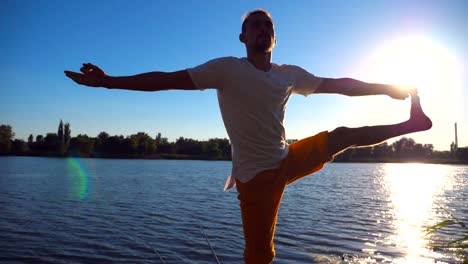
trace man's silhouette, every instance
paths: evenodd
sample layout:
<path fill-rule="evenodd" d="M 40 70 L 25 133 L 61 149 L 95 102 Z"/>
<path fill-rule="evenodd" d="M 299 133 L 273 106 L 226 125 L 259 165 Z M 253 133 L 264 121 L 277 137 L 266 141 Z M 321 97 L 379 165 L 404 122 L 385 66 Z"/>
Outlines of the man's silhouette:
<path fill-rule="evenodd" d="M 193 68 L 174 72 L 152 72 L 126 77 L 115 77 L 107 75 L 98 67 L 89 63 L 83 64 L 80 73 L 65 71 L 66 75 L 78 84 L 90 86 L 143 91 L 156 91 L 172 89 L 189 90 L 213 88 L 217 89 L 218 100 L 224 123 L 232 145 L 232 174 L 227 183 L 227 189 L 236 185 L 240 202 L 245 242 L 244 258 L 246 263 L 270 263 L 275 255 L 273 240 L 279 206 L 285 187 L 289 184 L 320 169 L 336 155 L 350 147 L 371 146 L 396 136 L 430 129 L 432 125 L 431 121 L 422 111 L 415 88 L 403 89 L 392 85 L 367 83 L 349 78 L 334 79 L 317 77 L 298 66 L 274 64 L 271 60 L 271 53 L 276 43 L 276 38 L 273 21 L 269 13 L 261 8 L 245 14 L 239 39 L 246 46 L 247 58 L 226 57 L 215 59 Z M 351 96 L 384 95 L 401 100 L 411 96 L 410 118 L 406 121 L 397 124 L 354 128 L 340 127 L 330 132 L 326 131 L 288 145 L 285 140 L 284 115 L 289 97 L 293 94 L 309 95 L 318 93 L 341 94 Z"/>

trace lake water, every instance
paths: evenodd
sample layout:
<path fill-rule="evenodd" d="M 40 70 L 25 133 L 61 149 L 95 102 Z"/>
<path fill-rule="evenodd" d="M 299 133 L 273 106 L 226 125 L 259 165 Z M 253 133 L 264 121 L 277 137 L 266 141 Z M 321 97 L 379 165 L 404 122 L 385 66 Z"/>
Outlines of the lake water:
<path fill-rule="evenodd" d="M 0 263 L 216 263 L 210 244 L 221 263 L 242 263 L 243 239 L 239 205 L 236 191 L 223 192 L 222 188 L 230 169 L 230 162 L 218 161 L 135 160 L 80 159 L 76 158 L 62 159 L 22 157 L 0 157 Z M 468 216 L 468 166 L 408 164 L 347 164 L 331 163 L 319 172 L 287 187 L 280 210 L 275 241 L 277 254 L 275 263 L 435 263 L 458 263 L 457 254 L 446 251 L 434 251 L 428 245 L 438 239 L 458 237 L 464 230 L 459 227 L 453 226 L 435 236 L 425 236 L 423 228 L 449 218 L 443 207 L 466 224 Z"/>

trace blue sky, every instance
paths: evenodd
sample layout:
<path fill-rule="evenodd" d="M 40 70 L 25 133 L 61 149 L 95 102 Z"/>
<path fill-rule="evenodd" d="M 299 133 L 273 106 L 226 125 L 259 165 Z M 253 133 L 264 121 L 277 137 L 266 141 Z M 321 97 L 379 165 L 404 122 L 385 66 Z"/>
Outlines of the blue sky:
<path fill-rule="evenodd" d="M 71 123 L 72 135 L 85 134 L 95 137 L 103 130 L 112 135 L 128 135 L 142 131 L 154 136 L 159 132 L 171 141 L 181 136 L 203 140 L 215 137 L 227 137 L 220 115 L 215 91 L 168 91 L 152 93 L 91 88 L 76 85 L 63 75 L 63 69 L 79 71 L 82 62 L 91 62 L 101 67 L 110 75 L 129 75 L 152 71 L 172 71 L 192 67 L 214 58 L 224 56 L 245 57 L 245 49 L 238 40 L 242 14 L 259 6 L 270 11 L 275 22 L 278 42 L 273 54 L 273 61 L 279 64 L 297 64 L 318 76 L 331 77 L 351 77 L 368 81 L 385 81 L 369 75 L 373 64 L 366 63 L 375 58 L 388 58 L 378 51 L 401 38 L 417 37 L 445 51 L 451 64 L 435 70 L 453 69 L 448 74 L 449 84 L 429 88 L 419 87 L 423 106 L 435 123 L 431 131 L 408 135 L 420 143 L 433 143 L 436 149 L 446 150 L 453 140 L 453 123 L 458 122 L 459 146 L 468 146 L 468 109 L 464 104 L 468 96 L 468 32 L 464 17 L 468 10 L 466 1 L 194 1 L 20 1 L 2 0 L 0 4 L 0 123 L 12 125 L 17 138 L 27 139 L 29 134 L 38 135 L 56 131 L 60 119 Z M 398 101 L 382 96 L 354 98 L 337 95 L 315 95 L 310 97 L 294 96 L 289 102 L 286 117 L 287 138 L 302 138 L 343 125 L 350 126 L 378 125 L 403 121 L 409 117 L 409 101 Z M 428 72 L 426 78 L 435 78 L 433 72 Z"/>

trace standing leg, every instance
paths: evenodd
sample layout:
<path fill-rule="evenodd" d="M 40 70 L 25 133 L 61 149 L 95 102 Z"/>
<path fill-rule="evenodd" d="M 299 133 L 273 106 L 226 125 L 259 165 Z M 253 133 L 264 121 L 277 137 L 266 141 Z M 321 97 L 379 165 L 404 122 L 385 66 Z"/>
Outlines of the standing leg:
<path fill-rule="evenodd" d="M 328 132 L 322 132 L 316 135 L 296 142 L 290 145 L 289 153 L 278 168 L 264 171 L 256 175 L 254 179 L 246 183 L 236 181 L 239 195 L 243 226 L 245 243 L 244 258 L 246 264 L 268 264 L 272 262 L 275 256 L 274 241 L 274 237 L 278 212 L 283 193 L 286 185 L 304 176 L 312 173 L 321 169 L 325 163 L 332 159 L 327 150 L 327 142 Z"/>
<path fill-rule="evenodd" d="M 273 261 L 275 254 L 274 244 L 273 242 L 279 206 L 284 190 L 284 181 L 281 180 L 278 174 L 280 170 L 278 169 L 264 171 L 260 173 L 253 179 L 246 183 L 236 182 L 237 188 L 239 193 L 238 198 L 240 202 L 245 244 L 244 259 L 246 264 L 268 264 Z"/>
<path fill-rule="evenodd" d="M 421 107 L 418 95 L 413 95 L 411 99 L 411 108 L 409 120 L 401 123 L 390 125 L 370 126 L 355 128 L 340 127 L 330 132 L 329 136 L 328 147 L 330 155 L 335 155 L 351 147 L 371 146 L 382 142 L 391 138 L 415 132 L 427 130 L 432 127 L 432 122 L 424 113 Z"/>

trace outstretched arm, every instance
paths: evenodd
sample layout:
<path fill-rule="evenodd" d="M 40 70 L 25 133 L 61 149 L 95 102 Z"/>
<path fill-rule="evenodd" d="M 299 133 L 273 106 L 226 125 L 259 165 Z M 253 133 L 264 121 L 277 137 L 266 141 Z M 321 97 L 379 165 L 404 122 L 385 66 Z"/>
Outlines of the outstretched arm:
<path fill-rule="evenodd" d="M 193 90 L 197 89 L 190 76 L 187 70 L 172 72 L 150 72 L 131 76 L 117 77 L 109 76 L 100 68 L 90 63 L 87 63 L 80 69 L 81 73 L 69 71 L 64 71 L 66 76 L 79 84 L 94 87 L 103 87 L 113 89 L 122 89 L 142 91 L 157 91 L 174 89 L 187 90 Z"/>
<path fill-rule="evenodd" d="M 323 78 L 323 81 L 315 91 L 314 93 L 333 93 L 351 96 L 378 95 L 387 95 L 393 98 L 398 99 L 403 99 L 407 98 L 410 94 L 414 94 L 416 91 L 416 89 L 411 87 L 403 87 L 394 85 L 384 84 L 368 83 L 353 79 L 349 78 L 341 78 L 337 79 L 327 78 Z"/>

